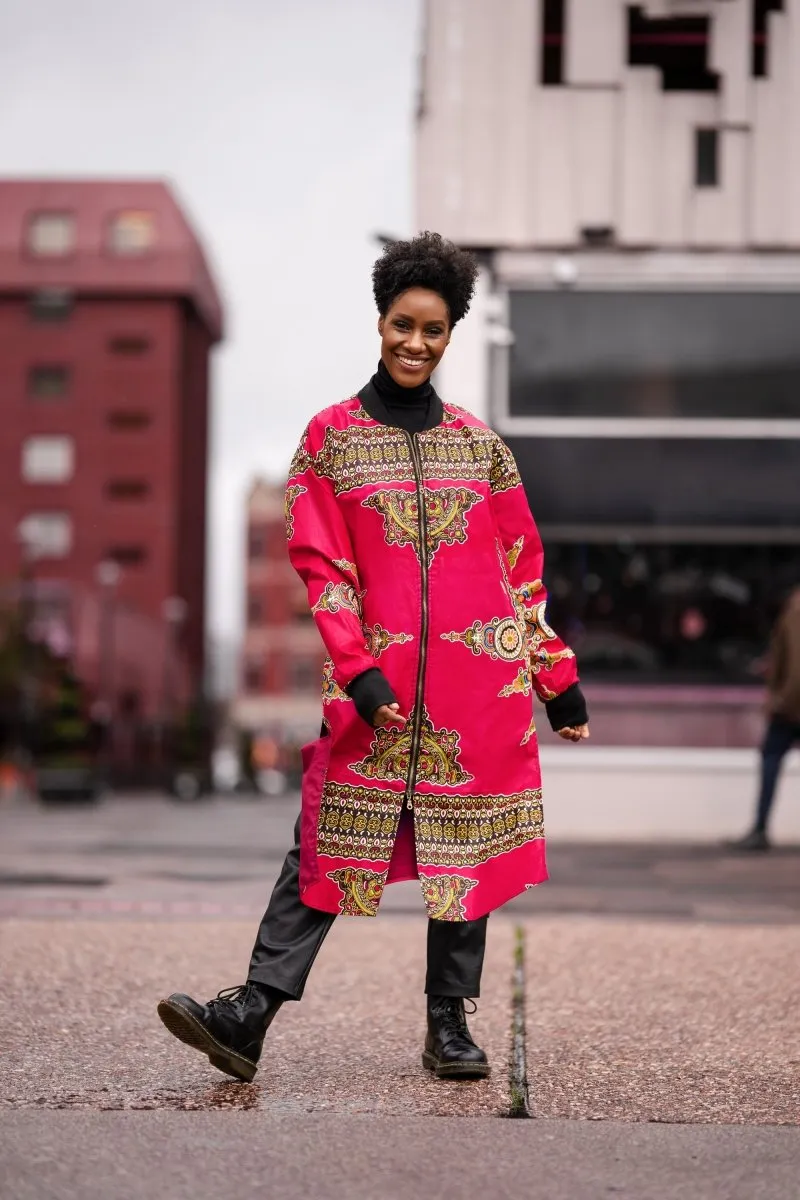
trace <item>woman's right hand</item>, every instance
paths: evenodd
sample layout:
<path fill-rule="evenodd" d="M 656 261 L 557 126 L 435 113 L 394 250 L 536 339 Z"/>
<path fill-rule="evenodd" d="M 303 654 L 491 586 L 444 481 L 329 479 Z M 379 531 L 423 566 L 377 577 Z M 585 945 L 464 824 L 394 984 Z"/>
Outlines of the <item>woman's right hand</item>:
<path fill-rule="evenodd" d="M 406 718 L 400 714 L 398 703 L 380 705 L 373 715 L 373 723 L 374 727 L 379 728 L 391 724 L 397 724 L 402 728 L 407 722 Z"/>

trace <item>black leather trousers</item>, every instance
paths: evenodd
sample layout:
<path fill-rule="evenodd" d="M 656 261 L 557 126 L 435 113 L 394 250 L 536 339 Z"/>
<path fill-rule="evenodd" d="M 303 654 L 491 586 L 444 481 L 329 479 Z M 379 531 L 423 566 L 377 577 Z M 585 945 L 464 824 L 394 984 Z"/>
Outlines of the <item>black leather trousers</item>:
<path fill-rule="evenodd" d="M 256 981 L 284 994 L 287 999 L 300 1000 L 307 978 L 317 954 L 335 919 L 335 915 L 310 908 L 301 901 L 299 893 L 300 824 L 299 817 L 294 832 L 294 844 L 288 853 L 260 924 L 250 963 L 248 979 Z M 428 921 L 426 994 L 478 998 L 484 957 L 487 917 L 465 922 Z"/>

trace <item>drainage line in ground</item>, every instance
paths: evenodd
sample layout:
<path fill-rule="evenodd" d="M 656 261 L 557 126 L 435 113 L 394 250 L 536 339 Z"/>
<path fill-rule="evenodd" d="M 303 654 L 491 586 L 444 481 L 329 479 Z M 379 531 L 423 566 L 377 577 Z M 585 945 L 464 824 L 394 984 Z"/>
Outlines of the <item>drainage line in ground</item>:
<path fill-rule="evenodd" d="M 526 1031 L 525 1020 L 525 934 L 522 926 L 515 929 L 515 938 L 512 983 L 512 1009 L 511 1050 L 509 1074 L 510 1103 L 508 1116 L 514 1118 L 531 1118 L 527 1073 Z"/>

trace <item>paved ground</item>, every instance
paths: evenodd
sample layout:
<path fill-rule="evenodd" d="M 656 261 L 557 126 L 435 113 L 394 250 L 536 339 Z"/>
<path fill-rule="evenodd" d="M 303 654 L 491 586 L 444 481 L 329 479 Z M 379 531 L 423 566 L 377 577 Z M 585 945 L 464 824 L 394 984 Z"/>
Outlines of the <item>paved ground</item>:
<path fill-rule="evenodd" d="M 416 884 L 389 889 L 386 911 L 377 921 L 338 920 L 323 949 L 302 1004 L 286 1006 L 270 1032 L 262 1069 L 252 1086 L 225 1082 L 199 1055 L 171 1039 L 154 1016 L 159 995 L 179 987 L 204 997 L 242 979 L 258 916 L 290 835 L 293 803 L 220 800 L 188 807 L 142 798 L 71 812 L 14 806 L 0 811 L 0 1194 L 13 1200 L 215 1196 L 222 1194 L 283 1196 L 470 1195 L 482 1188 L 493 1196 L 595 1197 L 621 1190 L 634 1197 L 796 1198 L 800 1152 L 800 853 L 752 860 L 689 847 L 553 847 L 553 881 L 491 919 L 483 993 L 472 1028 L 494 1063 L 492 1079 L 464 1085 L 436 1083 L 418 1064 L 423 1030 L 424 922 Z M 528 1070 L 533 1123 L 497 1120 L 509 1110 L 508 1063 L 515 928 L 525 933 Z"/>
<path fill-rule="evenodd" d="M 0 1153 L 13 1188 L 2 1192 L 10 1200 L 214 1200 L 229 1196 L 241 1200 L 407 1200 L 411 1197 L 440 1200 L 596 1200 L 616 1196 L 633 1200 L 796 1200 L 800 1141 L 795 1130 L 652 1126 L 551 1121 L 528 1122 L 317 1115 L 264 1115 L 256 1113 L 171 1113 L 131 1113 L 112 1123 L 108 1113 L 64 1113 L 56 1121 L 47 1113 L 13 1112 L 0 1120 Z"/>

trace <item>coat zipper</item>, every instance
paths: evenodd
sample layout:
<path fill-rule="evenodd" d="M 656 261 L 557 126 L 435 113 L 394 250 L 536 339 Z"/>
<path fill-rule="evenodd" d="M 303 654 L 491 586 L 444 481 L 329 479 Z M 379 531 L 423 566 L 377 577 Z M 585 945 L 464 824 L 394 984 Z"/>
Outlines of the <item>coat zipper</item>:
<path fill-rule="evenodd" d="M 424 490 L 422 484 L 422 465 L 416 436 L 407 432 L 414 470 L 418 509 L 418 530 L 421 571 L 422 595 L 420 638 L 420 651 L 415 695 L 414 722 L 412 730 L 408 781 L 404 799 L 407 808 L 413 812 L 413 796 L 415 791 L 420 747 L 425 677 L 426 670 L 429 615 L 428 575 L 429 571 L 428 550 L 428 532 Z"/>

